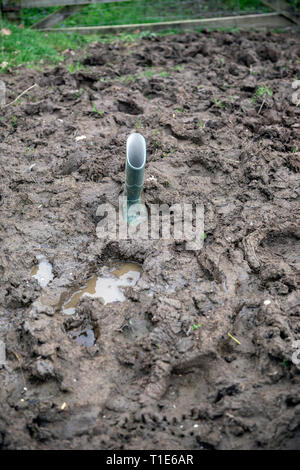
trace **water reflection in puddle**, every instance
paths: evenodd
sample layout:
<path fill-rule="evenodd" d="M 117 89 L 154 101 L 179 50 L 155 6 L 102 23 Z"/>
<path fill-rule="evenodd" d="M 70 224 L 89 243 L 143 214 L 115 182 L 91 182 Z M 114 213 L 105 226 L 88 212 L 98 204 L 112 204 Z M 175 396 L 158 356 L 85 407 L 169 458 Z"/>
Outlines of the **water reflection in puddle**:
<path fill-rule="evenodd" d="M 39 264 L 35 266 L 34 267 L 31 272 L 31 276 L 35 278 L 43 289 L 44 288 L 48 285 L 49 282 L 53 280 L 52 266 L 46 259 L 43 255 L 37 255 L 36 257 L 39 262 Z"/>
<path fill-rule="evenodd" d="M 76 332 L 75 331 L 71 333 L 72 339 L 76 341 L 79 344 L 89 347 L 93 346 L 95 342 L 95 335 L 94 330 L 90 327 L 86 327 Z"/>
<path fill-rule="evenodd" d="M 93 298 L 102 298 L 105 304 L 112 302 L 124 301 L 126 298 L 121 287 L 134 286 L 138 280 L 141 274 L 141 267 L 135 263 L 123 263 L 118 265 L 116 269 L 110 270 L 108 268 L 104 268 L 104 273 L 101 277 L 94 276 L 87 282 L 86 286 L 76 292 L 63 304 L 62 309 L 63 313 L 67 315 L 71 315 L 75 313 L 75 309 L 81 297 L 86 296 Z"/>

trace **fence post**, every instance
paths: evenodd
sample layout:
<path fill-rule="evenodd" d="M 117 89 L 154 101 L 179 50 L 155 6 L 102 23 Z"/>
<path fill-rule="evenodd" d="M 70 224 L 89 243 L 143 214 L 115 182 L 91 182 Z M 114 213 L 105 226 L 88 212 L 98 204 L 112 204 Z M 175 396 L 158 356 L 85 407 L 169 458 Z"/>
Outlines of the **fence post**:
<path fill-rule="evenodd" d="M 20 23 L 21 19 L 21 9 L 20 4 L 21 0 L 2 0 L 2 2 L 1 6 L 3 18 L 7 21 L 13 22 Z"/>

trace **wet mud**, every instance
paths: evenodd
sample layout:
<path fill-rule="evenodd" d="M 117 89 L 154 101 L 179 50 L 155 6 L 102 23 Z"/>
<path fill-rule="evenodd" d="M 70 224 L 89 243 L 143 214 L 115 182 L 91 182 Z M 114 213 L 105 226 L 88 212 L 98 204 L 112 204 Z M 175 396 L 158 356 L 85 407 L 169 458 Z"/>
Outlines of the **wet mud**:
<path fill-rule="evenodd" d="M 294 104 L 292 83 L 299 77 L 300 56 L 299 37 L 293 34 L 202 32 L 163 37 L 147 37 L 134 43 L 94 44 L 84 53 L 65 52 L 66 64 L 81 62 L 82 68 L 71 74 L 63 65 L 30 71 L 21 67 L 4 74 L 8 102 L 34 83 L 38 84 L 14 104 L 1 110 L 0 129 L 0 276 L 0 338 L 5 344 L 7 362 L 0 369 L 0 448 L 7 449 L 300 449 L 300 366 L 295 363 L 294 344 L 300 339 L 299 278 L 299 189 L 300 107 Z M 183 243 L 170 240 L 113 240 L 97 238 L 98 205 L 108 202 L 117 206 L 119 195 L 124 191 L 125 143 L 132 130 L 144 134 L 148 149 L 144 191 L 144 204 L 204 203 L 205 240 L 202 250 L 188 251 Z M 78 295 L 69 316 L 63 312 L 70 299 L 119 263 L 134 263 L 142 268 L 138 279 L 127 287 L 121 285 L 122 301 L 106 301 L 95 293 L 95 284 L 90 295 Z M 262 94 L 261 87 L 273 91 Z"/>

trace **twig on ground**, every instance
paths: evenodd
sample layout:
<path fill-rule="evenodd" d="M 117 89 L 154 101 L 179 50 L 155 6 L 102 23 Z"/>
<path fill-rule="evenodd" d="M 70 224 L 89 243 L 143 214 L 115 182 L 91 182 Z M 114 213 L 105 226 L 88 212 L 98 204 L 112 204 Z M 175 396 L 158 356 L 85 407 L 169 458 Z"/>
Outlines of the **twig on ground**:
<path fill-rule="evenodd" d="M 263 100 L 259 110 L 258 113 L 259 115 L 261 111 L 264 104 L 265 104 L 265 100 Z"/>
<path fill-rule="evenodd" d="M 33 88 L 37 86 L 36 82 L 35 84 L 31 86 L 25 90 L 12 101 L 4 106 L 2 107 L 5 108 L 11 105 L 17 101 L 22 96 Z"/>
<path fill-rule="evenodd" d="M 228 336 L 240 345 L 241 343 L 233 336 L 229 333 L 228 332 Z"/>

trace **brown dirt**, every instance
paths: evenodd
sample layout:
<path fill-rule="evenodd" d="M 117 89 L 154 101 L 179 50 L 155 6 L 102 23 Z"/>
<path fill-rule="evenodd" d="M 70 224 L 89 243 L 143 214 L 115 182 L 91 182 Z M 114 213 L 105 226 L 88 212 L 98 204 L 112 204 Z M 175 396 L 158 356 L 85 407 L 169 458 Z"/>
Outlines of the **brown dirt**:
<path fill-rule="evenodd" d="M 0 124 L 1 145 L 0 228 L 1 245 L 0 338 L 6 343 L 7 363 L 0 371 L 0 448 L 9 449 L 300 449 L 300 369 L 292 361 L 293 341 L 300 339 L 299 304 L 297 289 L 299 262 L 299 158 L 300 108 L 292 104 L 292 83 L 299 74 L 300 50 L 298 36 L 281 34 L 204 32 L 143 39 L 137 43 L 93 44 L 87 54 L 66 55 L 66 62 L 82 60 L 86 67 L 71 75 L 63 65 L 38 71 L 19 68 L 4 75 L 10 101 L 33 83 L 39 84 L 16 104 L 3 109 Z M 115 202 L 123 189 L 126 138 L 133 129 L 144 134 L 148 147 L 145 189 L 145 203 L 203 202 L 205 207 L 205 230 L 207 234 L 202 251 L 190 252 L 180 243 L 99 240 L 96 235 L 98 204 L 107 201 Z M 99 299 L 82 299 L 73 318 L 63 316 L 58 307 L 65 293 L 79 287 L 113 260 L 141 263 L 143 274 L 134 289 L 128 288 L 126 302 L 103 305 Z M 44 255 L 53 266 L 54 280 L 43 290 L 31 275 L 38 254 Z M 97 342 L 89 348 L 77 343 L 71 334 L 81 325 L 94 327 Z M 269 86 L 274 93 L 263 99 L 252 100 L 257 86 Z M 75 136 L 85 135 L 87 139 L 76 142 Z M 240 346 L 228 336 L 228 332 L 240 341 Z"/>

